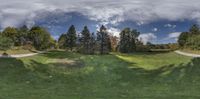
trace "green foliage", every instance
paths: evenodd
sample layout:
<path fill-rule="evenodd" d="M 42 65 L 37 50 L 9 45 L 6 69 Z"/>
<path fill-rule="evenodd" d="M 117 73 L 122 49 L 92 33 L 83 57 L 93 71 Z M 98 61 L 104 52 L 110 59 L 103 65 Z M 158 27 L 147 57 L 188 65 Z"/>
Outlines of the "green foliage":
<path fill-rule="evenodd" d="M 181 35 L 179 37 L 178 42 L 180 47 L 183 48 L 188 48 L 194 50 L 200 50 L 200 31 L 198 25 L 193 25 L 189 30 L 189 32 L 185 32 L 181 33 Z"/>
<path fill-rule="evenodd" d="M 16 40 L 15 45 L 19 46 L 23 46 L 27 44 L 27 41 L 30 39 L 28 37 L 29 31 L 28 27 L 25 25 L 21 27 L 18 29 L 18 32 L 16 36 L 17 37 Z"/>
<path fill-rule="evenodd" d="M 200 35 L 196 35 L 198 36 L 193 36 L 188 38 L 186 45 L 187 46 L 194 50 L 200 50 Z"/>
<path fill-rule="evenodd" d="M 43 50 L 49 48 L 51 43 L 52 38 L 51 37 L 50 33 L 46 30 L 43 28 L 36 26 L 37 27 L 32 27 L 29 34 L 30 39 L 33 43 L 34 47 L 39 50 Z"/>
<path fill-rule="evenodd" d="M 9 37 L 1 36 L 0 34 L 0 50 L 4 50 L 5 51 L 9 49 L 13 46 L 13 42 L 12 39 L 8 38 Z"/>
<path fill-rule="evenodd" d="M 79 40 L 80 40 L 80 47 L 79 45 L 80 49 L 80 53 L 81 52 L 85 54 L 93 54 L 94 52 L 94 43 L 95 45 L 94 40 L 95 40 L 88 29 L 87 26 L 85 26 L 81 33 L 81 36 Z"/>
<path fill-rule="evenodd" d="M 178 42 L 180 47 L 184 47 L 187 42 L 188 36 L 189 38 L 189 33 L 188 32 L 184 32 L 182 33 L 181 33 L 178 39 Z"/>
<path fill-rule="evenodd" d="M 137 47 L 136 43 L 138 42 L 138 37 L 140 33 L 136 30 L 132 30 L 129 28 L 125 28 L 120 34 L 119 50 L 119 51 L 123 53 L 127 53 L 131 52 L 136 51 L 136 45 Z"/>
<path fill-rule="evenodd" d="M 110 37 L 105 26 L 102 25 L 100 29 L 97 33 L 97 40 L 99 48 L 100 55 L 101 54 L 108 54 L 111 50 L 111 42 Z"/>
<path fill-rule="evenodd" d="M 12 39 L 12 40 L 15 44 L 17 42 L 17 38 L 18 32 L 16 28 L 12 27 L 7 27 L 7 29 L 6 27 L 2 33 L 2 35 L 11 39 Z"/>
<path fill-rule="evenodd" d="M 65 34 L 61 34 L 61 35 L 58 40 L 58 44 L 59 48 L 64 49 L 67 47 L 66 40 L 67 42 L 67 35 Z"/>
<path fill-rule="evenodd" d="M 196 35 L 200 34 L 199 26 L 195 24 L 190 28 L 190 30 L 189 31 L 191 35 Z"/>
<path fill-rule="evenodd" d="M 66 46 L 70 48 L 71 52 L 75 46 L 76 48 L 76 42 L 77 38 L 76 34 L 76 30 L 73 24 L 69 29 L 66 35 L 67 37 L 66 42 Z"/>

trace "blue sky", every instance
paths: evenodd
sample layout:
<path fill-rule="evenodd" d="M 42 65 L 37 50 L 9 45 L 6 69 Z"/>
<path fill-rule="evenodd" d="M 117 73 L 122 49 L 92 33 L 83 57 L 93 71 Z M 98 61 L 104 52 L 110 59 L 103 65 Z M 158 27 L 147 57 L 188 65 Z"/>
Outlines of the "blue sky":
<path fill-rule="evenodd" d="M 137 0 L 1 0 L 0 9 L 0 26 L 1 30 L 8 26 L 19 27 L 25 24 L 30 27 L 35 25 L 39 25 L 44 27 L 48 29 L 55 38 L 58 38 L 60 34 L 65 33 L 72 24 L 76 26 L 77 32 L 79 32 L 82 30 L 83 26 L 87 25 L 91 32 L 95 32 L 101 25 L 105 25 L 108 29 L 108 31 L 114 35 L 118 36 L 120 31 L 125 27 L 129 27 L 137 30 L 142 33 L 139 38 L 145 43 L 149 41 L 156 43 L 171 43 L 176 42 L 178 36 L 184 31 L 188 31 L 189 27 L 193 24 L 200 24 L 200 0 Z"/>

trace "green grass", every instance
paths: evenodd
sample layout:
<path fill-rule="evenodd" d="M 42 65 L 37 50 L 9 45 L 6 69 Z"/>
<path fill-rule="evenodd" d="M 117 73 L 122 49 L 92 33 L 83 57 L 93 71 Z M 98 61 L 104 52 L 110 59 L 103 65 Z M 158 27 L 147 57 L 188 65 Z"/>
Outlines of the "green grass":
<path fill-rule="evenodd" d="M 157 69 L 164 66 L 171 65 L 177 65 L 181 63 L 184 64 L 189 62 L 190 61 L 188 57 L 184 57 L 180 55 L 176 55 L 178 54 L 172 52 L 170 53 L 162 53 L 151 52 L 147 53 L 143 53 L 127 54 L 117 54 L 116 56 L 121 59 L 128 62 L 132 63 L 134 64 L 130 67 L 134 67 L 133 68 L 137 66 L 137 67 L 146 69 L 147 70 Z"/>
<path fill-rule="evenodd" d="M 199 66 L 200 62 L 200 58 L 192 59 L 188 57 L 181 56 L 174 53 L 134 53 L 129 55 L 127 54 L 113 53 L 109 55 L 84 55 L 73 53 L 61 51 L 52 51 L 48 53 L 27 58 L 15 59 L 0 59 L 0 99 L 70 99 L 199 99 L 200 97 L 200 68 Z"/>

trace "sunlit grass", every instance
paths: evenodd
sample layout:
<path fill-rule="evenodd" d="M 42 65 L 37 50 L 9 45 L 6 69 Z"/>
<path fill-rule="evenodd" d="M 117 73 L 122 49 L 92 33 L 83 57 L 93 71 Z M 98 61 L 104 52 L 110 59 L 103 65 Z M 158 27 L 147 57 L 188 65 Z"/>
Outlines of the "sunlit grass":
<path fill-rule="evenodd" d="M 147 53 L 142 53 L 126 54 L 115 54 L 118 58 L 123 59 L 123 60 L 134 64 L 130 67 L 138 67 L 143 68 L 149 70 L 156 69 L 161 67 L 165 65 L 167 66 L 168 65 L 173 65 L 171 64 L 175 65 L 184 64 L 189 62 L 191 58 L 189 57 L 185 57 L 172 52 L 170 53 L 153 53 L 153 55 L 150 51 L 149 53 L 145 52 Z"/>
<path fill-rule="evenodd" d="M 5 99 L 67 99 L 136 99 L 195 99 L 199 99 L 200 89 L 199 85 L 200 80 L 199 76 L 200 72 L 199 63 L 199 59 L 192 60 L 192 62 L 190 57 L 181 56 L 174 53 L 135 53 L 129 54 L 113 53 L 109 55 L 85 55 L 63 51 L 52 51 L 47 53 L 25 58 L 15 59 L 0 59 L 0 98 Z M 74 68 L 68 68 L 68 64 L 69 60 L 75 62 L 81 63 L 74 66 L 73 64 Z M 191 61 L 192 63 L 188 63 Z"/>

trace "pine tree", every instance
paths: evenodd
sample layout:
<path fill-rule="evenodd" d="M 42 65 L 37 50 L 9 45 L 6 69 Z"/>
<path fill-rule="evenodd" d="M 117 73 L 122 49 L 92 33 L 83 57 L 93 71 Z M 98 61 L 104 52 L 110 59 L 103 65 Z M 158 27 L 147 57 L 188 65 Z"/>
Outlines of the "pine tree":
<path fill-rule="evenodd" d="M 130 36 L 131 34 L 131 39 L 130 50 L 132 51 L 136 51 L 137 43 L 139 41 L 138 38 L 139 34 L 140 36 L 140 32 L 139 32 L 135 29 L 132 30 Z"/>
<path fill-rule="evenodd" d="M 111 48 L 111 44 L 109 35 L 106 28 L 102 25 L 99 32 L 97 34 L 97 38 L 99 45 L 100 49 L 99 47 L 100 51 L 100 54 L 108 54 L 110 52 Z"/>
<path fill-rule="evenodd" d="M 194 24 L 190 29 L 189 32 L 193 35 L 200 34 L 200 31 L 198 25 Z"/>
<path fill-rule="evenodd" d="M 125 28 L 125 29 L 121 31 L 120 36 L 119 49 L 119 51 L 125 53 L 130 52 L 130 48 L 129 50 L 130 44 L 130 31 L 131 33 L 130 28 Z"/>
<path fill-rule="evenodd" d="M 125 28 L 125 29 L 121 31 L 120 35 L 119 50 L 120 52 L 125 53 L 129 53 L 135 51 L 136 49 L 138 39 L 137 39 L 140 33 L 138 32 L 136 31 L 138 30 L 132 30 L 129 28 Z"/>
<path fill-rule="evenodd" d="M 67 38 L 66 43 L 67 47 L 69 47 L 72 52 L 73 49 L 76 45 L 76 39 L 77 39 L 76 35 L 76 31 L 74 25 L 72 25 L 69 29 L 67 33 Z"/>
<path fill-rule="evenodd" d="M 90 45 L 89 47 L 90 43 L 90 37 L 91 39 L 90 34 L 90 32 L 87 27 L 88 26 L 85 26 L 81 33 L 81 38 L 80 39 L 81 43 L 80 41 L 81 45 L 82 49 L 81 49 L 83 53 L 88 54 L 90 53 L 89 48 L 90 50 Z"/>
<path fill-rule="evenodd" d="M 92 33 L 90 39 L 89 48 L 90 46 L 90 54 L 94 54 L 95 52 L 96 45 L 96 41 L 94 33 Z"/>

